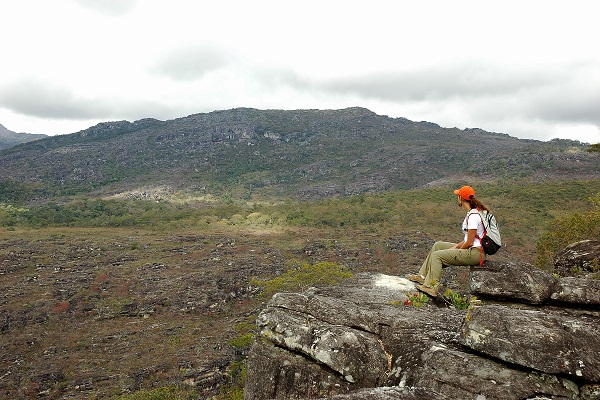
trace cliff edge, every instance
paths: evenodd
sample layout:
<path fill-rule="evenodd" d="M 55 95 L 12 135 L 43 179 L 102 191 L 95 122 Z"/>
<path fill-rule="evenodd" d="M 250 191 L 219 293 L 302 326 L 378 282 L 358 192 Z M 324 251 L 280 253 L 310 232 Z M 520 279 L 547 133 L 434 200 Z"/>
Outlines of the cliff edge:
<path fill-rule="evenodd" d="M 486 261 L 482 267 L 452 267 L 468 269 L 471 296 L 468 310 L 459 310 L 440 299 L 433 299 L 419 308 L 404 301 L 417 292 L 413 283 L 404 278 L 376 273 L 360 273 L 337 287 L 312 288 L 303 293 L 281 293 L 274 295 L 257 319 L 259 335 L 248 357 L 248 372 L 244 400 L 287 399 L 533 399 L 600 399 L 600 280 L 588 276 L 558 278 L 550 273 L 522 263 Z"/>

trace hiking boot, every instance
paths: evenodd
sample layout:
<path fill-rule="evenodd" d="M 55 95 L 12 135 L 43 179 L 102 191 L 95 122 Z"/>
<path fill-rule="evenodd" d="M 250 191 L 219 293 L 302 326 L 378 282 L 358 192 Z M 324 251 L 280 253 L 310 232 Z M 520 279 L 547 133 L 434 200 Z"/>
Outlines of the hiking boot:
<path fill-rule="evenodd" d="M 415 274 L 411 275 L 407 275 L 407 278 L 411 281 L 418 283 L 422 285 L 424 284 L 425 278 L 422 276 L 418 274 Z"/>
<path fill-rule="evenodd" d="M 437 295 L 437 290 L 434 288 L 423 285 L 417 285 L 417 289 L 433 297 L 436 297 Z"/>

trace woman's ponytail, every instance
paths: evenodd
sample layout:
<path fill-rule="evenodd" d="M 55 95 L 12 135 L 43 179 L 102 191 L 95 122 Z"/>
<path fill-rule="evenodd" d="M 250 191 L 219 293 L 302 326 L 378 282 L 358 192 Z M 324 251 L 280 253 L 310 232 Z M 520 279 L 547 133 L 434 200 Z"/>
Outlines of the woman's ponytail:
<path fill-rule="evenodd" d="M 483 203 L 473 196 L 472 196 L 470 200 L 467 200 L 471 206 L 472 209 L 475 208 L 479 210 L 484 210 L 488 212 L 490 212 L 490 209 L 486 206 Z"/>

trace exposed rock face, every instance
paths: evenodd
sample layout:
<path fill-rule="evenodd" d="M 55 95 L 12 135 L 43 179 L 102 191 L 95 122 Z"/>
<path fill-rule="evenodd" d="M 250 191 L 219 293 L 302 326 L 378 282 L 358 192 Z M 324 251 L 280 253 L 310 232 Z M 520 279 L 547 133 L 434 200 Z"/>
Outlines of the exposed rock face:
<path fill-rule="evenodd" d="M 486 262 L 483 268 L 473 268 L 470 277 L 470 283 L 471 293 L 480 296 L 501 300 L 539 305 L 548 303 L 557 305 L 565 302 L 568 307 L 589 306 L 597 306 L 600 310 L 600 280 L 571 277 L 559 279 L 550 274 L 531 265 L 521 265 L 514 263 L 507 263 L 499 264 L 492 262 Z"/>
<path fill-rule="evenodd" d="M 597 315 L 589 315 L 577 312 L 566 312 L 551 309 L 535 310 L 526 310 L 498 305 L 487 305 L 473 310 L 464 325 L 461 340 L 464 345 L 485 354 L 510 363 L 523 366 L 547 373 L 580 377 L 589 382 L 600 382 L 600 346 L 594 350 L 589 348 L 591 343 L 600 343 L 600 320 Z"/>
<path fill-rule="evenodd" d="M 505 365 L 495 361 L 459 350 L 455 350 L 434 346 L 423 354 L 423 364 L 418 373 L 418 377 L 414 384 L 415 386 L 429 388 L 442 393 L 453 399 L 524 399 L 534 397 L 538 394 L 542 394 L 556 398 L 576 398 L 577 386 L 568 380 L 562 379 L 551 375 L 509 368 Z"/>
<path fill-rule="evenodd" d="M 351 393 L 338 395 L 328 398 L 334 400 L 362 400 L 366 399 L 375 400 L 419 400 L 426 399 L 449 400 L 449 398 L 432 390 L 421 388 L 393 387 L 379 387 L 360 390 Z"/>
<path fill-rule="evenodd" d="M 600 271 L 600 241 L 596 240 L 584 240 L 570 245 L 554 259 L 555 271 L 561 276 L 577 276 Z"/>
<path fill-rule="evenodd" d="M 471 267 L 470 280 L 471 294 L 477 296 L 467 311 L 440 306 L 443 302 L 431 301 L 421 308 L 402 305 L 408 294 L 417 292 L 412 282 L 402 278 L 373 273 L 359 274 L 335 288 L 313 288 L 301 294 L 280 293 L 273 297 L 256 321 L 261 334 L 248 357 L 248 377 L 244 396 L 245 400 L 284 399 L 412 399 L 422 398 L 451 399 L 600 399 L 600 285 L 598 280 L 579 278 L 557 278 L 532 266 L 488 261 L 481 267 Z"/>

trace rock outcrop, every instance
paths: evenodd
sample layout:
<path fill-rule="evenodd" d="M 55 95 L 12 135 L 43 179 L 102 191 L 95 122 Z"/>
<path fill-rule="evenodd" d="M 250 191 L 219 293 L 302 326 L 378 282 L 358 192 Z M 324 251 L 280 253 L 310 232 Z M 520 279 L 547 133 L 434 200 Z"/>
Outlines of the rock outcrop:
<path fill-rule="evenodd" d="M 572 244 L 566 247 L 565 250 L 558 254 L 554 261 L 554 270 L 561 276 L 584 276 L 588 274 L 600 272 L 600 240 L 584 240 Z"/>
<path fill-rule="evenodd" d="M 416 291 L 413 283 L 403 278 L 373 273 L 358 274 L 337 287 L 312 288 L 301 294 L 281 293 L 274 295 L 256 321 L 260 334 L 248 357 L 248 377 L 244 395 L 244 400 L 287 399 L 574 399 L 600 399 L 600 280 L 571 277 L 561 279 L 530 265 L 488 262 L 484 266 L 470 267 L 470 307 L 461 312 L 442 300 L 430 301 L 422 307 L 406 306 L 403 301 Z"/>

